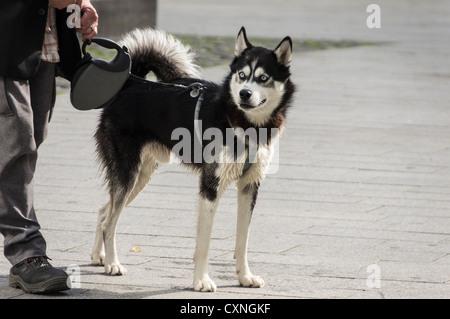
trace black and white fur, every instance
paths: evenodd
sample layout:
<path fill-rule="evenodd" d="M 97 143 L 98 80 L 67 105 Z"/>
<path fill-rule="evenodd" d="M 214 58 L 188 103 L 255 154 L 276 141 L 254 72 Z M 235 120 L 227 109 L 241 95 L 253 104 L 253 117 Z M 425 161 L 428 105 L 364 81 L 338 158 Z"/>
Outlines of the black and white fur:
<path fill-rule="evenodd" d="M 92 258 L 94 264 L 104 265 L 106 274 L 123 275 L 127 270 L 120 264 L 116 251 L 115 234 L 120 212 L 142 191 L 160 163 L 170 163 L 173 148 L 178 141 L 171 138 L 171 133 L 180 126 L 188 129 L 194 139 L 194 111 L 197 100 L 189 95 L 189 91 L 175 87 L 128 81 L 113 102 L 103 110 L 95 136 L 99 161 L 104 169 L 110 200 L 99 212 L 98 222 Z M 120 43 L 127 47 L 132 57 L 132 73 L 144 77 L 152 70 L 160 81 L 188 85 L 197 81 L 204 85 L 204 98 L 199 115 L 204 131 L 208 128 L 219 128 L 225 135 L 228 128 L 284 128 L 286 112 L 290 105 L 295 88 L 290 79 L 290 67 L 292 55 L 292 43 L 289 37 L 284 38 L 275 50 L 252 46 L 248 40 L 243 27 L 236 38 L 235 57 L 230 66 L 230 72 L 221 85 L 216 84 L 200 79 L 198 68 L 193 62 L 194 56 L 190 49 L 172 36 L 158 30 L 148 29 L 136 29 L 125 36 Z M 222 193 L 231 182 L 235 181 L 237 186 L 238 213 L 235 254 L 236 270 L 240 284 L 247 287 L 263 287 L 263 279 L 252 274 L 247 263 L 247 246 L 250 222 L 260 184 L 270 163 L 274 142 L 280 136 L 276 133 L 258 146 L 257 159 L 243 176 L 243 171 L 246 154 L 233 154 L 231 162 L 225 145 L 219 155 L 224 159 L 228 156 L 228 160 L 209 163 L 202 161 L 198 163 L 180 160 L 200 176 L 199 183 L 197 237 L 194 259 L 195 265 L 193 286 L 196 291 L 216 291 L 216 286 L 208 274 L 208 257 L 213 219 Z M 209 141 L 203 140 L 202 148 Z"/>

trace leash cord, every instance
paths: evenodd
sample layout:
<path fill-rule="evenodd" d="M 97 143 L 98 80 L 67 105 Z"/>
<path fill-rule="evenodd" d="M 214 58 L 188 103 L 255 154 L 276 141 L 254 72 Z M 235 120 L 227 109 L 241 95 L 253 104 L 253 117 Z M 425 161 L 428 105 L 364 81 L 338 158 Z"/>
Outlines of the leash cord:
<path fill-rule="evenodd" d="M 151 81 L 141 77 L 135 75 L 131 73 L 130 72 L 129 79 L 142 83 L 153 84 L 164 86 L 169 86 L 176 87 L 184 89 L 191 90 L 191 97 L 197 97 L 199 92 L 206 88 L 202 83 L 198 82 L 194 82 L 187 86 L 182 84 L 175 83 L 157 82 Z M 193 96 L 192 91 L 196 92 L 194 96 Z"/>

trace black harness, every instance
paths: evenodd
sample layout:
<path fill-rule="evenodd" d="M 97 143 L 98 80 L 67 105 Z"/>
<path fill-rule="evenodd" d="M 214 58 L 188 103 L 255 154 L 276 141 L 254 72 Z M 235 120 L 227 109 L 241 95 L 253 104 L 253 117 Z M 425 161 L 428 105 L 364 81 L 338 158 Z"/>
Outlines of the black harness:
<path fill-rule="evenodd" d="M 196 82 L 186 85 L 176 83 L 154 82 L 135 75 L 131 73 L 131 58 L 127 48 L 109 39 L 99 37 L 84 41 L 82 48 L 83 57 L 78 66 L 71 84 L 70 101 L 75 108 L 82 111 L 102 108 L 106 105 L 113 101 L 127 80 L 131 80 L 152 85 L 166 86 L 175 87 L 189 91 L 192 98 L 197 98 L 194 114 L 195 133 L 201 144 L 202 141 L 202 133 L 198 124 L 200 111 L 204 98 L 204 90 L 207 88 L 202 83 Z M 95 58 L 88 52 L 86 52 L 86 46 L 91 44 L 92 42 L 109 49 L 114 49 L 118 52 L 112 61 L 106 61 L 102 59 Z M 251 162 L 248 153 L 241 177 L 251 168 L 254 158 Z"/>

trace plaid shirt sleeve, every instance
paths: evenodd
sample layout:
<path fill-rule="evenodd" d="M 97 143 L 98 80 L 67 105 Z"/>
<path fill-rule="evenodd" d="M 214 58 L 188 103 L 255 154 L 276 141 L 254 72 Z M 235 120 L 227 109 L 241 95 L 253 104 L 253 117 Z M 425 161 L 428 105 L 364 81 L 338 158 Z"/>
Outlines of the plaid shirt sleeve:
<path fill-rule="evenodd" d="M 55 9 L 49 4 L 47 19 L 46 27 L 43 44 L 41 58 L 42 60 L 47 62 L 56 63 L 60 62 L 60 58 L 58 52 L 58 44 L 56 24 Z"/>

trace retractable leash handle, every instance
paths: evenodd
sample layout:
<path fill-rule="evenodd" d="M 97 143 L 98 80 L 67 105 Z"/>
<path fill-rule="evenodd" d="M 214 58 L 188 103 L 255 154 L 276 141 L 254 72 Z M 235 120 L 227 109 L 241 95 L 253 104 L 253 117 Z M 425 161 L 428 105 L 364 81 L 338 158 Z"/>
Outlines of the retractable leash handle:
<path fill-rule="evenodd" d="M 128 50 L 125 46 L 122 47 L 117 43 L 109 39 L 99 37 L 84 41 L 82 48 L 82 52 L 84 56 L 89 55 L 90 57 L 90 54 L 86 52 L 86 46 L 92 44 L 90 43 L 95 43 L 105 48 L 109 49 L 113 49 L 117 51 L 115 58 L 111 61 L 107 61 L 100 59 L 92 58 L 93 63 L 103 69 L 112 72 L 122 72 L 130 69 L 131 59 Z"/>
<path fill-rule="evenodd" d="M 78 66 L 77 70 L 71 83 L 71 90 L 70 97 L 72 105 L 79 110 L 88 110 L 102 108 L 114 99 L 127 80 L 129 79 L 143 83 L 154 83 L 143 78 L 131 74 L 131 58 L 127 48 L 109 39 L 99 37 L 84 41 L 82 48 L 83 57 Z M 159 85 L 177 87 L 190 91 L 190 95 L 193 99 L 199 97 L 196 108 L 199 109 L 203 100 L 202 93 L 206 87 L 201 82 L 194 82 L 187 86 L 183 84 L 156 82 Z M 102 59 L 94 58 L 86 49 L 91 43 L 95 43 L 105 48 L 117 50 L 117 54 L 112 61 L 107 61 Z"/>
<path fill-rule="evenodd" d="M 79 110 L 90 110 L 102 107 L 115 98 L 118 93 L 126 81 L 130 76 L 131 64 L 131 60 L 127 47 L 122 47 L 114 41 L 104 38 L 94 38 L 84 42 L 82 46 L 83 57 L 79 65 L 71 84 L 71 92 L 70 97 L 72 105 Z M 114 49 L 118 52 L 112 61 L 108 61 L 92 57 L 90 53 L 86 51 L 86 47 L 92 43 L 95 43 L 105 48 Z"/>

